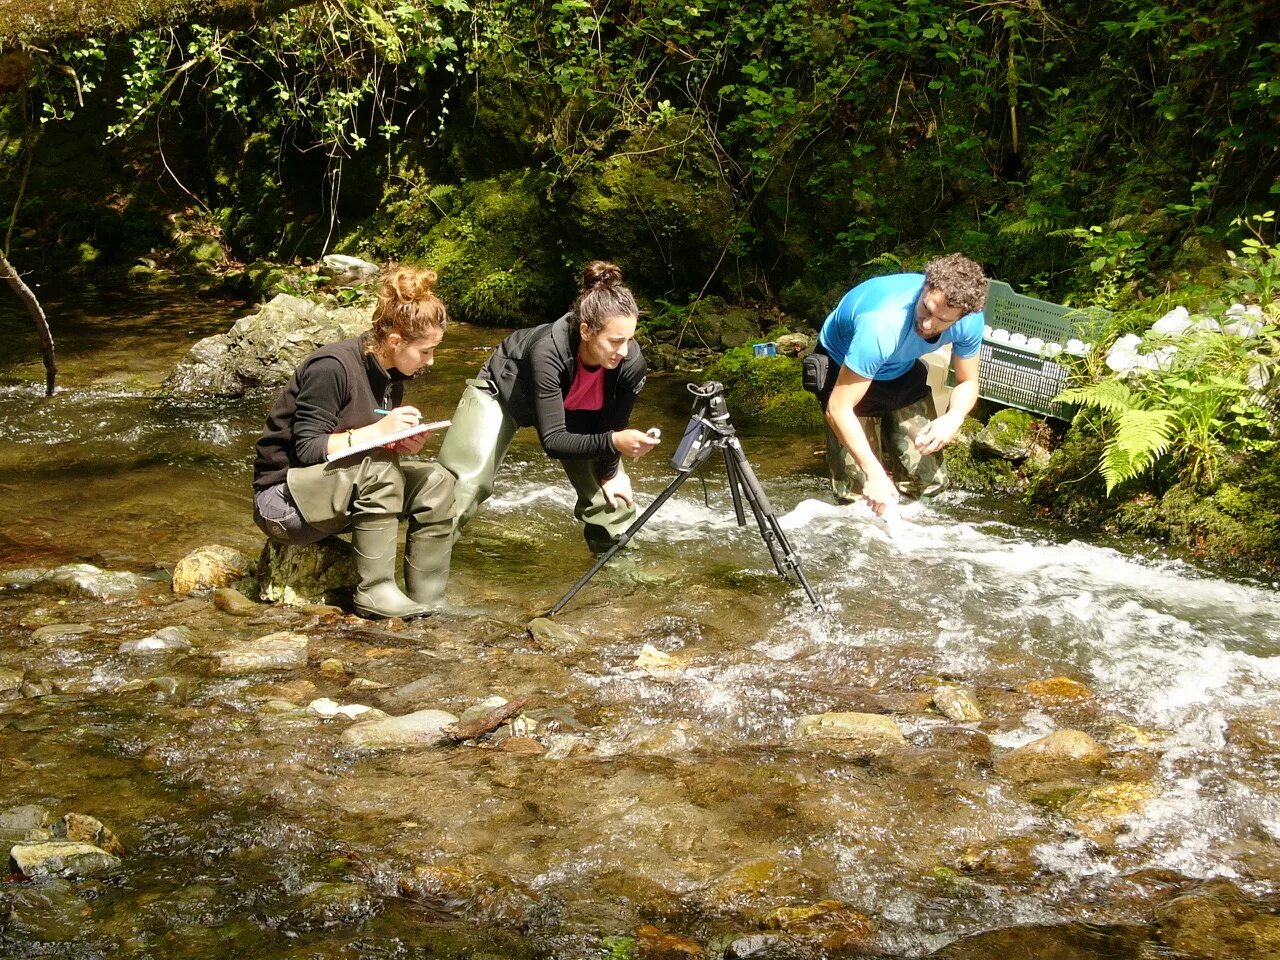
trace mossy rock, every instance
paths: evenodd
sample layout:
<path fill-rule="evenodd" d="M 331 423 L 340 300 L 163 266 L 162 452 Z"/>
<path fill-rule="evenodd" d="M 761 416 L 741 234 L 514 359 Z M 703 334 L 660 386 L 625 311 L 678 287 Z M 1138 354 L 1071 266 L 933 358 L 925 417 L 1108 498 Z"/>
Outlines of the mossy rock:
<path fill-rule="evenodd" d="M 690 120 L 680 118 L 658 129 L 648 128 L 629 137 L 611 156 L 579 169 L 569 181 L 563 230 L 572 245 L 567 249 L 571 259 L 586 260 L 605 253 L 621 265 L 630 282 L 642 291 L 699 290 L 715 271 L 722 254 L 733 238 L 736 223 L 734 198 L 717 165 L 712 146 Z"/>
<path fill-rule="evenodd" d="M 824 425 L 824 416 L 816 398 L 801 386 L 801 364 L 799 358 L 782 356 L 754 357 L 752 346 L 746 345 L 728 351 L 706 371 L 706 379 L 722 381 L 726 389 L 726 401 L 736 423 L 803 431 L 819 431 Z"/>
<path fill-rule="evenodd" d="M 985 455 L 977 446 L 975 440 L 986 428 L 978 421 L 971 417 L 966 419 L 954 443 L 946 448 L 944 458 L 949 484 L 954 488 L 978 492 L 1012 492 L 1019 489 L 1020 484 L 1012 463 L 1007 459 Z"/>
<path fill-rule="evenodd" d="M 468 184 L 425 186 L 406 192 L 400 186 L 389 187 L 383 210 L 342 241 L 343 249 L 360 249 L 374 259 L 393 258 L 422 263 L 438 272 L 440 293 L 455 318 L 483 325 L 528 326 L 550 320 L 572 300 L 575 286 L 572 271 L 566 270 L 560 254 L 558 231 L 546 199 L 547 180 L 541 173 L 526 171 Z"/>
<path fill-rule="evenodd" d="M 1042 423 L 1025 411 L 1010 408 L 997 411 L 973 438 L 973 443 L 978 449 L 995 457 L 1014 462 L 1020 462 L 1031 455 L 1037 443 L 1037 424 Z"/>

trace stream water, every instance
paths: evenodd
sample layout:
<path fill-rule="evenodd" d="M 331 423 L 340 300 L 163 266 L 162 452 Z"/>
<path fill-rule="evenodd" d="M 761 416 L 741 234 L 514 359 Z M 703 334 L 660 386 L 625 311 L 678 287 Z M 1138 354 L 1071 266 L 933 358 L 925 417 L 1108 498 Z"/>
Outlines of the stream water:
<path fill-rule="evenodd" d="M 0 955 L 19 957 L 689 957 L 696 956 L 1253 957 L 1280 946 L 1280 597 L 1270 585 L 1220 579 L 1140 544 L 1091 542 L 1034 525 L 1012 505 L 956 495 L 908 508 L 895 538 L 862 510 L 827 503 L 816 438 L 743 435 L 744 446 L 828 614 L 815 615 L 801 591 L 776 576 L 754 527 L 737 528 L 719 465 L 687 484 L 557 617 L 558 633 L 526 630 L 589 566 L 562 474 L 523 430 L 492 499 L 456 547 L 449 613 L 402 628 L 278 606 L 241 619 L 168 590 L 165 571 L 192 549 L 217 542 L 256 556 L 263 541 L 250 519 L 251 449 L 271 397 L 194 401 L 163 396 L 158 384 L 196 339 L 227 328 L 238 308 L 183 296 L 50 304 L 64 388 L 44 399 L 36 340 L 14 310 L 0 318 L 0 569 L 15 585 L 0 592 L 0 666 L 25 684 L 0 696 L 0 832 L 38 808 L 53 821 L 72 811 L 100 819 L 125 847 L 119 870 L 93 878 L 0 882 Z M 431 707 L 458 713 L 492 695 L 532 698 L 522 717 L 492 740 L 453 747 L 369 752 L 344 745 L 344 718 L 323 719 L 304 708 L 320 696 L 401 713 Z M 632 469 L 642 507 L 674 477 L 667 461 L 691 407 L 683 377 L 652 376 L 637 425 L 663 427 L 664 445 Z M 455 326 L 410 399 L 442 418 L 502 332 Z M 13 571 L 84 562 L 149 578 L 135 594 L 108 601 L 27 590 Z M 284 629 L 310 637 L 308 665 L 283 672 L 228 677 L 211 668 L 208 652 Z M 834 711 L 889 717 L 903 738 L 879 744 L 797 736 L 800 718 Z M 1106 750 L 1099 759 L 1038 767 L 1015 750 L 1059 729 L 1084 731 Z M 119 653 L 120 644 L 179 624 L 189 630 L 194 650 L 148 657 Z M 966 692 L 982 719 L 949 721 L 933 703 L 941 686 Z M 646 643 L 672 659 L 639 658 Z"/>

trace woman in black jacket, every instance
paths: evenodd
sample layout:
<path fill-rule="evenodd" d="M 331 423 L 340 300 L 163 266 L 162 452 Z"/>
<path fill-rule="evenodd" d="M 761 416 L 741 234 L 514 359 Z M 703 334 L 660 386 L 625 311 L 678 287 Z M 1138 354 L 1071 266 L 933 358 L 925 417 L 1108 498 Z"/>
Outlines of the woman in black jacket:
<path fill-rule="evenodd" d="M 634 520 L 635 511 L 630 480 L 621 463 L 621 456 L 640 457 L 658 444 L 658 439 L 628 426 L 635 401 L 645 382 L 646 365 L 634 338 L 638 308 L 616 265 L 598 260 L 585 267 L 580 294 L 568 314 L 551 323 L 516 331 L 501 342 L 474 380 L 469 380 L 439 454 L 439 462 L 455 476 L 455 535 L 492 493 L 495 476 L 519 427 L 536 426 L 545 453 L 560 460 L 577 493 L 575 517 L 584 523 L 584 534 L 591 550 L 602 551 Z"/>
<path fill-rule="evenodd" d="M 423 616 L 439 602 L 447 581 L 453 530 L 453 477 L 435 463 L 400 459 L 400 454 L 417 454 L 427 434 L 391 441 L 384 440 L 421 423 L 418 409 L 402 404 L 405 381 L 431 366 L 447 322 L 445 306 L 433 292 L 436 274 L 426 269 L 394 267 L 385 272 L 371 329 L 362 336 L 318 349 L 300 363 L 272 407 L 255 453 L 254 522 L 275 542 L 298 545 L 350 530 L 353 559 L 359 581 L 354 597 L 355 612 L 370 618 Z M 401 517 L 408 519 L 404 569 L 406 592 L 400 590 L 394 577 L 399 523 Z"/>

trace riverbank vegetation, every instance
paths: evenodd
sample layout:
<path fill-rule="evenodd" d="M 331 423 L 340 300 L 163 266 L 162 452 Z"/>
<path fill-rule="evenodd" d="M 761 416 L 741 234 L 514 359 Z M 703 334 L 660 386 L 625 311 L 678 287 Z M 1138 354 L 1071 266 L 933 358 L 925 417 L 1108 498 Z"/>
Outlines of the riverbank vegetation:
<path fill-rule="evenodd" d="M 478 323 L 520 326 L 549 318 L 571 295 L 572 266 L 602 254 L 618 260 L 649 305 L 648 331 L 668 368 L 702 364 L 734 341 L 719 338 L 726 309 L 753 313 L 760 335 L 815 327 L 845 288 L 868 274 L 918 265 L 938 250 L 963 250 L 1020 290 L 1064 303 L 1108 307 L 1119 319 L 1112 340 L 1180 305 L 1218 317 L 1232 302 L 1265 307 L 1276 279 L 1274 206 L 1280 186 L 1280 27 L 1263 2 L 1163 4 L 1149 0 L 971 5 L 941 0 L 727 4 L 711 0 L 608 4 L 577 0 L 330 0 L 300 5 L 207 4 L 170 17 L 159 4 L 122 19 L 100 4 L 100 21 L 15 18 L 0 29 L 0 232 L 13 265 L 31 277 L 145 283 L 168 270 L 202 271 L 243 292 L 274 263 L 307 264 L 332 251 L 431 262 L 455 316 Z M 1191 482 L 1198 506 L 1268 447 L 1266 414 L 1232 409 L 1249 398 L 1240 364 L 1204 390 L 1186 369 L 1124 382 L 1124 403 L 1086 374 L 1077 386 L 1087 411 L 1075 427 L 1102 444 L 1075 472 L 1107 471 L 1095 508 L 1073 513 L 1115 523 L 1116 509 Z M 1139 418 L 1151 428 L 1141 445 L 1152 469 L 1116 471 Z M 768 401 L 782 426 L 812 425 L 812 410 L 796 397 Z M 1065 495 L 1058 489 L 1031 493 L 1039 503 Z M 745 384 L 768 376 L 744 370 Z"/>

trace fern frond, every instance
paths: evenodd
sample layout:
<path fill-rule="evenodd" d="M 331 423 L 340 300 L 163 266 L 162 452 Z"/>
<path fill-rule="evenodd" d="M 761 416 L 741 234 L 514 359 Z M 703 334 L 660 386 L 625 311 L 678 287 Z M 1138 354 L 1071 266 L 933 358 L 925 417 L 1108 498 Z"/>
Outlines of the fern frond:
<path fill-rule="evenodd" d="M 1117 485 L 1142 473 L 1169 449 L 1177 419 L 1171 411 L 1131 409 L 1120 414 L 1115 420 L 1114 433 L 1105 445 L 1102 466 L 1102 473 L 1107 485 L 1108 496 Z"/>
<path fill-rule="evenodd" d="M 1054 228 L 1054 222 L 1052 218 L 1043 215 L 1037 216 L 1032 215 L 1006 224 L 1001 227 L 999 233 L 1019 236 L 1054 235 L 1060 232 Z"/>
<path fill-rule="evenodd" d="M 899 270 L 903 270 L 903 262 L 900 258 L 889 252 L 885 252 L 874 257 L 864 262 L 865 266 L 887 266 Z"/>
<path fill-rule="evenodd" d="M 1055 398 L 1055 402 L 1099 409 L 1108 414 L 1113 419 L 1135 408 L 1134 395 L 1124 383 L 1115 379 L 1107 379 L 1094 384 L 1064 390 Z"/>

